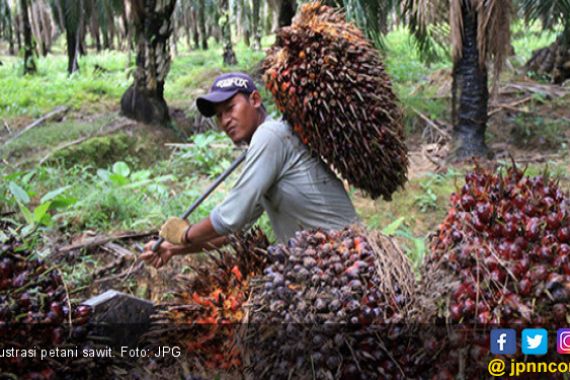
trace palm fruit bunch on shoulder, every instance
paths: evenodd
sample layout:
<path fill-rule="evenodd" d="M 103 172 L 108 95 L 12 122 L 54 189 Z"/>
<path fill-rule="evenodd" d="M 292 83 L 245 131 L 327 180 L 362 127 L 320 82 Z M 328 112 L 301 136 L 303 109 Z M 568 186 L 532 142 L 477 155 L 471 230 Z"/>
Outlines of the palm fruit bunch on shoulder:
<path fill-rule="evenodd" d="M 270 90 L 278 107 L 303 143 L 320 156 L 352 185 L 365 191 L 373 198 L 382 197 L 389 201 L 393 193 L 406 182 L 408 160 L 404 137 L 402 113 L 378 52 L 355 25 L 346 22 L 344 14 L 318 2 L 313 2 L 301 6 L 298 14 L 290 27 L 283 28 L 277 33 L 276 42 L 262 63 L 266 87 Z"/>
<path fill-rule="evenodd" d="M 252 360 L 248 367 L 255 378 L 281 379 L 292 378 L 360 379 L 377 378 L 414 378 L 422 369 L 416 356 L 420 353 L 416 342 L 408 339 L 410 332 L 402 325 L 408 309 L 413 305 L 414 277 L 409 261 L 390 238 L 377 234 L 367 234 L 359 227 L 352 226 L 339 231 L 300 231 L 288 243 L 268 247 L 270 265 L 264 270 L 264 276 L 255 281 L 250 306 L 249 330 L 245 338 L 245 345 Z"/>
<path fill-rule="evenodd" d="M 61 275 L 56 266 L 50 265 L 25 246 L 18 236 L 13 233 L 8 224 L 4 224 L 0 234 L 3 239 L 0 243 L 0 348 L 20 347 L 25 349 L 59 347 L 72 342 L 81 342 L 86 335 L 91 309 L 87 306 L 70 306 Z M 4 356 L 0 357 L 0 368 L 5 376 L 9 373 L 18 378 L 51 379 L 63 375 L 66 363 L 58 363 L 57 359 L 50 362 L 42 361 L 37 357 L 23 357 L 20 355 L 11 357 Z M 73 326 L 70 333 L 69 320 Z"/>
<path fill-rule="evenodd" d="M 569 322 L 570 277 L 570 198 L 548 174 L 530 177 L 514 163 L 501 173 L 475 165 L 475 169 L 466 174 L 464 186 L 450 197 L 451 207 L 443 222 L 431 238 L 429 255 L 424 265 L 422 291 L 431 305 L 443 305 L 442 309 L 432 310 L 428 313 L 455 324 L 465 324 L 477 327 L 492 325 L 549 327 L 565 325 Z M 487 354 L 488 350 L 488 334 L 479 334 L 480 339 L 474 343 L 475 356 Z M 445 368 L 454 368 L 448 363 Z M 480 373 L 485 373 L 486 368 L 482 368 Z"/>
<path fill-rule="evenodd" d="M 207 259 L 202 263 L 192 268 L 194 273 L 191 277 L 179 276 L 179 289 L 175 292 L 176 302 L 156 305 L 150 332 L 145 335 L 144 344 L 155 347 L 162 344 L 177 345 L 182 347 L 186 355 L 197 363 L 196 368 L 205 368 L 211 370 L 235 370 L 241 368 L 241 357 L 239 349 L 236 344 L 238 331 L 237 327 L 245 317 L 244 305 L 247 301 L 250 294 L 249 282 L 251 277 L 261 274 L 267 260 L 266 248 L 270 245 L 267 238 L 260 228 L 255 228 L 246 234 L 232 236 L 228 247 L 207 254 Z M 172 357 L 163 360 L 174 360 Z"/>

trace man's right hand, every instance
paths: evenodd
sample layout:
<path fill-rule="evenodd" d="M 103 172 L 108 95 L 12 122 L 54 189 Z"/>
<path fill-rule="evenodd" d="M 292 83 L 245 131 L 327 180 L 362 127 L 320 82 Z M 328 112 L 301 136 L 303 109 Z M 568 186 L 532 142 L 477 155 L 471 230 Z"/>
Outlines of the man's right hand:
<path fill-rule="evenodd" d="M 178 245 L 187 243 L 186 238 L 187 233 L 190 228 L 190 224 L 185 220 L 178 217 L 170 217 L 162 226 L 160 230 L 159 235 L 167 241 L 173 244 L 177 244 Z"/>
<path fill-rule="evenodd" d="M 156 242 L 156 240 L 152 240 L 146 244 L 144 248 L 144 252 L 139 256 L 147 265 L 151 265 L 155 267 L 155 268 L 159 268 L 166 264 L 170 260 L 172 256 L 178 254 L 182 247 L 165 241 L 161 244 L 156 252 L 152 252 L 152 247 Z"/>

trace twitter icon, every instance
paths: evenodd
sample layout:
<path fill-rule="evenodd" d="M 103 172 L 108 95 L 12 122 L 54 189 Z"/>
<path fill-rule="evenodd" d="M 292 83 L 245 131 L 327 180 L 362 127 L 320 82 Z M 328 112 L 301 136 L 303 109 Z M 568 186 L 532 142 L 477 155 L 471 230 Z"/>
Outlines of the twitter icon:
<path fill-rule="evenodd" d="M 532 329 L 523 329 L 521 342 L 523 354 L 528 355 L 543 355 L 547 353 L 548 345 L 548 335 L 546 330 L 541 328 L 534 328 Z"/>

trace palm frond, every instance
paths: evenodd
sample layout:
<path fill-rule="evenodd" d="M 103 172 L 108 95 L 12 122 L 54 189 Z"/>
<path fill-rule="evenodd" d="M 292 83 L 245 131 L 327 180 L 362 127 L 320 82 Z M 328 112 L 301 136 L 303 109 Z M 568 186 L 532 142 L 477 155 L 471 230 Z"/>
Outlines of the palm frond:
<path fill-rule="evenodd" d="M 441 58 L 442 51 L 446 51 L 449 44 L 450 18 L 451 12 L 446 2 L 438 0 L 405 0 L 404 7 L 404 14 L 407 19 L 407 23 L 410 33 L 423 61 L 429 63 Z"/>
<path fill-rule="evenodd" d="M 511 0 L 479 0 L 477 6 L 478 22 L 477 41 L 479 53 L 479 57 L 480 65 L 483 66 L 487 60 L 493 61 L 493 83 L 496 83 L 506 57 L 509 51 L 510 45 L 510 28 L 512 11 L 512 4 Z"/>
<path fill-rule="evenodd" d="M 563 29 L 563 34 L 566 38 L 570 38 L 570 0 L 522 0 L 521 6 L 524 12 L 526 22 L 537 20 L 541 21 L 544 29 L 552 30 L 558 25 L 562 25 Z"/>

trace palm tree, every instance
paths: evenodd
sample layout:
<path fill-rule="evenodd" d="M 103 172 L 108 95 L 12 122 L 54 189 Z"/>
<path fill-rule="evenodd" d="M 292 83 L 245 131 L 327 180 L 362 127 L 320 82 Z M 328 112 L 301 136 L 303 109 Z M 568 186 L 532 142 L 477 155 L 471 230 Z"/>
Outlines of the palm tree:
<path fill-rule="evenodd" d="M 206 5 L 204 0 L 198 0 L 198 25 L 200 33 L 201 41 L 201 47 L 204 51 L 208 49 L 208 36 L 206 30 L 206 19 L 205 15 L 206 9 Z"/>
<path fill-rule="evenodd" d="M 420 51 L 425 58 L 431 58 L 437 54 L 437 45 L 444 48 L 450 44 L 453 65 L 452 74 L 452 109 L 455 144 L 451 159 L 463 159 L 475 156 L 484 156 L 490 153 L 485 141 L 485 134 L 487 123 L 489 91 L 487 62 L 493 60 L 493 84 L 497 81 L 505 58 L 510 48 L 510 38 L 511 0 L 451 0 L 451 2 L 442 0 L 407 0 L 405 6 L 410 31 L 416 39 Z M 448 39 L 442 40 L 445 36 L 447 30 L 449 30 Z"/>
<path fill-rule="evenodd" d="M 254 50 L 261 50 L 261 30 L 260 19 L 261 7 L 260 0 L 252 0 L 252 16 L 253 42 L 253 46 L 252 46 Z"/>
<path fill-rule="evenodd" d="M 12 18 L 12 13 L 9 2 L 6 0 L 0 0 L 0 32 L 7 38 L 9 46 L 9 54 L 15 54 L 14 45 L 13 27 Z"/>
<path fill-rule="evenodd" d="M 533 55 L 525 65 L 529 71 L 534 71 L 540 74 L 546 74 L 551 76 L 553 83 L 560 84 L 570 77 L 570 0 L 522 0 L 521 7 L 524 12 L 527 21 L 541 20 L 544 29 L 548 30 L 552 30 L 558 25 L 562 26 L 563 30 L 553 44 L 548 47 L 543 48 L 533 53 Z"/>
<path fill-rule="evenodd" d="M 24 74 L 34 74 L 37 70 L 34 57 L 34 50 L 35 52 L 32 36 L 30 21 L 29 17 L 28 0 L 20 0 L 20 11 L 22 16 L 22 20 L 24 40 Z"/>
<path fill-rule="evenodd" d="M 220 0 L 220 9 L 222 13 L 221 16 L 220 22 L 222 30 L 222 42 L 224 47 L 223 56 L 223 61 L 224 65 L 237 65 L 237 59 L 234 51 L 232 42 L 231 38 L 230 17 L 229 9 L 228 0 Z"/>
<path fill-rule="evenodd" d="M 68 73 L 71 74 L 79 70 L 79 57 L 82 34 L 82 28 L 87 18 L 86 15 L 86 7 L 85 0 L 53 0 L 56 13 L 56 19 L 60 24 L 60 28 L 65 31 L 66 39 L 68 62 Z"/>
<path fill-rule="evenodd" d="M 136 61 L 137 67 L 134 76 L 134 82 L 121 97 L 121 110 L 123 114 L 130 118 L 150 124 L 165 124 L 169 119 L 168 108 L 164 99 L 164 83 L 169 70 L 171 61 L 169 40 L 172 30 L 172 16 L 177 0 L 131 0 L 135 31 L 137 56 Z"/>

